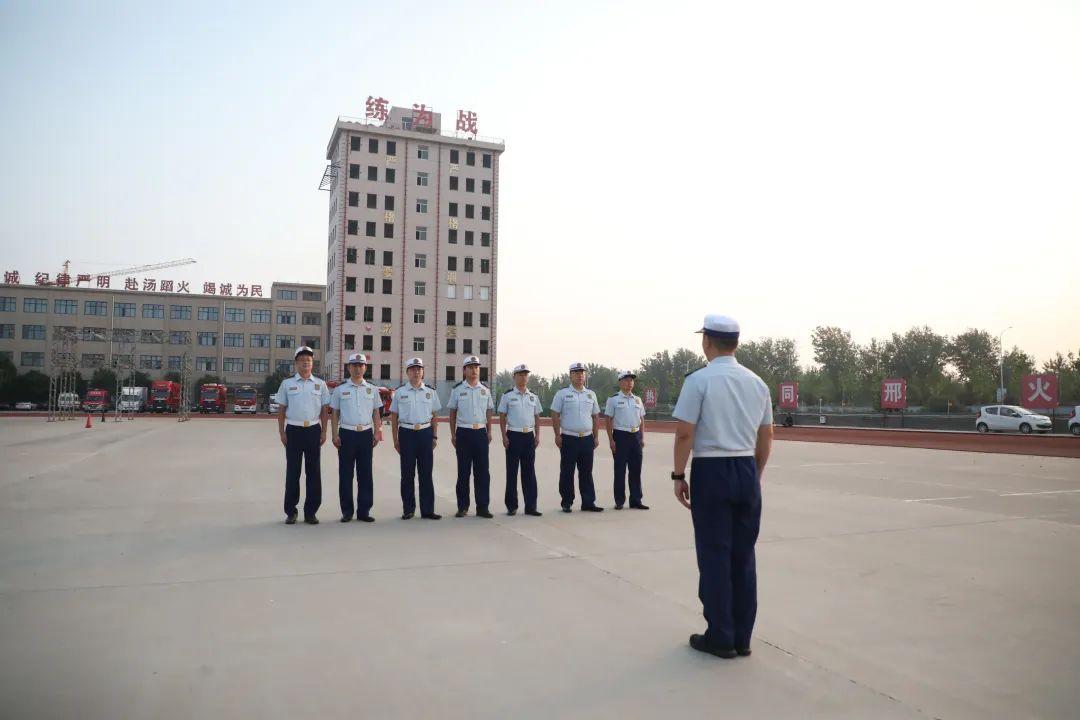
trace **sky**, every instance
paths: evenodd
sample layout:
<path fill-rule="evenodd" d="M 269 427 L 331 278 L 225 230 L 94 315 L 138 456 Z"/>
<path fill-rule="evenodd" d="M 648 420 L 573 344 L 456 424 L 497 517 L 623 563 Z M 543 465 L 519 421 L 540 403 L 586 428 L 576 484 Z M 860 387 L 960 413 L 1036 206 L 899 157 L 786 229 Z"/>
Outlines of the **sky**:
<path fill-rule="evenodd" d="M 244 283 L 325 282 L 328 193 L 317 191 L 331 130 L 338 115 L 363 117 L 366 96 L 382 96 L 403 107 L 422 101 L 452 121 L 458 108 L 477 111 L 480 133 L 507 142 L 500 166 L 498 361 L 501 369 L 523 361 L 542 374 L 555 374 L 575 360 L 630 367 L 659 350 L 695 346 L 705 313 L 729 313 L 741 322 L 744 338 L 793 337 L 810 363 L 809 333 L 818 325 L 841 325 L 860 343 L 925 324 L 949 335 L 974 326 L 988 330 L 1043 360 L 1057 351 L 1080 350 L 1080 2 L 967 0 L 734 2 L 354 3 L 40 3 L 0 2 L 0 267 L 30 276 L 72 260 L 72 272 L 93 272 L 192 256 L 198 264 L 149 274 L 160 279 Z"/>

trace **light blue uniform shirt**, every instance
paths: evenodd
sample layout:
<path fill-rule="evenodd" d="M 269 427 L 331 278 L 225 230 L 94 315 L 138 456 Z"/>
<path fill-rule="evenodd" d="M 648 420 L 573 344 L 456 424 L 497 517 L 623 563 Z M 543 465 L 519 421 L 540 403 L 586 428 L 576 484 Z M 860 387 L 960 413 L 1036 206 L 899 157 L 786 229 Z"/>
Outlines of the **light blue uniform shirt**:
<path fill-rule="evenodd" d="M 613 419 L 613 429 L 623 431 L 637 432 L 640 428 L 641 422 L 645 415 L 645 409 L 641 398 L 632 394 L 627 395 L 621 391 L 606 401 L 604 415 Z"/>
<path fill-rule="evenodd" d="M 329 404 L 332 409 L 340 411 L 340 424 L 355 426 L 372 425 L 374 410 L 381 405 L 381 399 L 377 388 L 365 380 L 360 385 L 354 384 L 351 378 L 343 384 L 335 388 L 331 396 Z"/>
<path fill-rule="evenodd" d="M 457 411 L 456 422 L 456 428 L 475 429 L 486 427 L 488 409 L 494 411 L 494 404 L 490 389 L 478 382 L 476 386 L 471 386 L 467 382 L 463 382 L 452 389 L 448 402 L 448 409 Z"/>
<path fill-rule="evenodd" d="M 757 375 L 737 362 L 734 356 L 719 356 L 706 366 L 687 376 L 673 412 L 675 418 L 695 425 L 693 452 L 694 457 L 719 457 L 750 456 L 754 454 L 759 427 L 773 424 L 771 398 L 767 386 Z"/>
<path fill-rule="evenodd" d="M 419 388 L 414 388 L 410 382 L 396 389 L 392 400 L 390 411 L 398 414 L 399 426 L 408 429 L 412 426 L 431 422 L 434 414 L 442 408 L 437 393 L 431 388 L 422 383 Z"/>
<path fill-rule="evenodd" d="M 325 382 L 316 376 L 312 375 L 305 380 L 298 373 L 291 377 L 283 380 L 275 397 L 276 402 L 286 408 L 285 417 L 287 421 L 315 424 L 319 421 L 322 407 L 330 403 L 330 394 Z"/>
<path fill-rule="evenodd" d="M 560 429 L 562 433 L 582 436 L 592 434 L 592 417 L 600 413 L 600 410 L 595 393 L 587 387 L 579 391 L 571 386 L 559 390 L 554 397 L 551 406 L 551 410 L 560 414 Z"/>
<path fill-rule="evenodd" d="M 537 423 L 536 418 L 542 411 L 542 404 L 538 396 L 527 390 L 523 393 L 514 388 L 502 395 L 498 407 L 498 413 L 506 415 L 507 430 L 519 430 L 523 428 L 535 429 Z"/>

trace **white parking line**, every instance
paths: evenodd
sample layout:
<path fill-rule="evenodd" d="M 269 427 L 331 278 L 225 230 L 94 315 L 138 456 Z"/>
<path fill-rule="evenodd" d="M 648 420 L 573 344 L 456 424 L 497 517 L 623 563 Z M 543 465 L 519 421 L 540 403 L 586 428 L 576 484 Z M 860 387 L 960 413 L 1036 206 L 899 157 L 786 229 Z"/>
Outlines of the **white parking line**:
<path fill-rule="evenodd" d="M 1080 489 L 1071 489 L 1069 490 L 1041 491 L 1037 492 L 1008 493 L 999 495 L 999 497 L 1012 497 L 1021 496 L 1044 495 L 1057 494 L 1076 493 L 1080 492 Z"/>
<path fill-rule="evenodd" d="M 973 496 L 957 496 L 953 497 L 941 497 L 931 498 L 909 499 L 903 501 L 909 503 L 916 502 L 946 501 L 950 500 L 971 499 Z"/>
<path fill-rule="evenodd" d="M 801 464 L 797 467 L 827 467 L 852 466 L 875 465 L 881 465 L 886 464 L 882 461 L 867 461 L 865 462 L 833 462 L 811 463 Z"/>

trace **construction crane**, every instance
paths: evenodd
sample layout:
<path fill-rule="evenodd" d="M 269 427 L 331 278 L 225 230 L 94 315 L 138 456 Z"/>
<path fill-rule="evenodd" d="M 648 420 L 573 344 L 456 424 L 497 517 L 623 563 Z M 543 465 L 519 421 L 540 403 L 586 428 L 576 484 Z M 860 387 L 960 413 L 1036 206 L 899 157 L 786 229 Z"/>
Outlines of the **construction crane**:
<path fill-rule="evenodd" d="M 172 267 L 195 264 L 197 260 L 190 258 L 184 258 L 176 260 L 152 264 L 128 267 L 106 272 L 94 273 L 90 275 L 91 281 L 99 277 L 108 277 L 138 273 Z M 63 274 L 71 278 L 70 270 L 71 261 L 67 259 L 63 264 Z M 55 285 L 55 281 L 51 281 L 44 284 Z"/>

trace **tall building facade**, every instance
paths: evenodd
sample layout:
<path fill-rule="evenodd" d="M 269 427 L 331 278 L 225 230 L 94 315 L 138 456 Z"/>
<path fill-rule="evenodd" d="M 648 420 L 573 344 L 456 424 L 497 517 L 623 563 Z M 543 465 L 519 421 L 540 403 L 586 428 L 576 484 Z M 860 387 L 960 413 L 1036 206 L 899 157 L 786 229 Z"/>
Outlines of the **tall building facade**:
<path fill-rule="evenodd" d="M 446 399 L 450 387 L 462 379 L 462 357 L 474 353 L 483 362 L 482 379 L 493 377 L 496 364 L 499 164 L 505 143 L 441 134 L 441 117 L 434 112 L 421 128 L 411 110 L 393 107 L 381 125 L 341 117 L 336 121 L 327 150 L 328 169 L 322 186 L 330 191 L 326 304 L 326 378 L 342 377 L 347 356 L 355 351 L 371 355 L 370 376 L 375 383 L 393 386 L 403 383 L 405 362 L 416 355 L 424 360 L 427 381 Z"/>
<path fill-rule="evenodd" d="M 195 376 L 217 374 L 225 384 L 258 384 L 277 369 L 291 370 L 295 348 L 302 343 L 319 350 L 322 345 L 325 288 L 320 285 L 274 282 L 267 297 L 199 294 L 0 283 L 0 355 L 9 358 L 20 372 L 35 370 L 51 374 L 53 339 L 65 331 L 73 338 L 74 365 L 87 379 L 97 367 L 113 367 L 123 360 L 157 380 L 171 370 L 179 371 L 184 351 L 191 355 Z M 316 353 L 317 368 L 321 361 L 322 351 Z"/>

